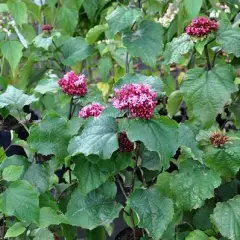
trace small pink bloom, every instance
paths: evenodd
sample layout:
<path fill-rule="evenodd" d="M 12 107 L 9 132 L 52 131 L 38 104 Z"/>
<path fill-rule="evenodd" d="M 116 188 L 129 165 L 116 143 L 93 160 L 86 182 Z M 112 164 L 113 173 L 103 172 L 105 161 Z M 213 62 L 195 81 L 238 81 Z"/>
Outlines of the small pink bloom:
<path fill-rule="evenodd" d="M 185 30 L 188 35 L 196 37 L 204 37 L 208 35 L 210 33 L 216 30 L 217 30 L 218 26 L 217 22 L 215 20 L 211 20 L 207 18 L 203 17 L 199 17 L 199 18 L 194 19 L 190 25 L 186 27 L 186 30 Z"/>
<path fill-rule="evenodd" d="M 132 117 L 136 117 L 146 119 L 151 119 L 154 113 L 154 110 L 157 104 L 156 97 L 157 97 L 156 93 L 152 91 L 149 85 L 145 84 L 126 84 L 121 87 L 121 89 L 114 89 L 115 95 L 113 99 L 113 106 L 118 109 L 122 111 L 127 110 Z"/>
<path fill-rule="evenodd" d="M 98 117 L 105 108 L 101 104 L 97 103 L 93 103 L 91 104 L 86 106 L 81 109 L 79 113 L 79 117 L 81 117 L 85 119 L 89 117 Z"/>
<path fill-rule="evenodd" d="M 85 79 L 85 75 L 77 75 L 72 71 L 70 71 L 63 76 L 63 78 L 58 81 L 59 84 L 63 91 L 64 92 L 67 94 L 74 96 L 84 96 L 86 95 L 88 91 L 87 84 Z"/>

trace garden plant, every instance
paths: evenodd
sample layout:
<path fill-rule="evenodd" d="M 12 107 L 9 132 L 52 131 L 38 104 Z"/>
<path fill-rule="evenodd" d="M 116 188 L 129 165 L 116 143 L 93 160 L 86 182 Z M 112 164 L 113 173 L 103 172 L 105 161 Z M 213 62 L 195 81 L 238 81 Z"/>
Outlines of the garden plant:
<path fill-rule="evenodd" d="M 0 239 L 47 240 L 63 239 L 70 240 L 82 239 L 93 240 L 103 240 L 108 239 L 125 240 L 240 240 L 240 131 L 240 0 L 20 0 L 1 0 L 0 7 L 0 193 Z"/>

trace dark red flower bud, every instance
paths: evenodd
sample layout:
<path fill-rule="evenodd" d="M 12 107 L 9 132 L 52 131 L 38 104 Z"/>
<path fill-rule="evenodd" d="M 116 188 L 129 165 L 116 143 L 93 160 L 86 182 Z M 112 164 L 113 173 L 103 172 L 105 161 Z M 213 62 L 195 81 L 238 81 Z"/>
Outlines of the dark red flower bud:
<path fill-rule="evenodd" d="M 229 137 L 224 135 L 222 134 L 224 133 L 218 132 L 214 132 L 210 137 L 211 144 L 217 147 L 220 147 L 227 143 L 229 141 Z"/>
<path fill-rule="evenodd" d="M 123 132 L 118 134 L 119 150 L 121 152 L 132 152 L 134 149 L 134 143 L 129 140 L 127 135 L 126 132 Z"/>
<path fill-rule="evenodd" d="M 50 24 L 46 24 L 42 26 L 42 31 L 45 32 L 51 32 L 53 30 L 53 26 Z"/>

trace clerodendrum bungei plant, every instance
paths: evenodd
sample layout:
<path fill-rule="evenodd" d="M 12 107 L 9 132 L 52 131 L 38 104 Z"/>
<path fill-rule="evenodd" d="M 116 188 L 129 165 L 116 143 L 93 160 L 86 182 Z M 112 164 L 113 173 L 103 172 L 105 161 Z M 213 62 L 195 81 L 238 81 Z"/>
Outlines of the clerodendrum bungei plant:
<path fill-rule="evenodd" d="M 240 77 L 240 0 L 219 0 L 124 0 L 118 1 L 100 0 L 5 0 L 0 5 L 0 39 L 1 68 L 0 85 L 1 89 L 0 100 L 1 131 L 11 135 L 11 144 L 0 148 L 0 171 L 1 191 L 0 200 L 1 238 L 47 240 L 60 239 L 75 240 L 80 231 L 85 233 L 84 239 L 183 240 L 240 239 L 240 197 L 239 193 L 240 145 L 240 95 L 239 91 Z M 16 146 L 21 147 L 21 155 L 11 152 Z M 119 222 L 125 223 L 125 229 L 118 227 Z"/>

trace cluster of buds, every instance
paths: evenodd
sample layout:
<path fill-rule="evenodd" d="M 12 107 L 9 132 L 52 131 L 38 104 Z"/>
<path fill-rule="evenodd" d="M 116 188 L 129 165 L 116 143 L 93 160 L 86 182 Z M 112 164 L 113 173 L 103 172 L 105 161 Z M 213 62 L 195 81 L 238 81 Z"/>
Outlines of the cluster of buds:
<path fill-rule="evenodd" d="M 0 30 L 6 33 L 8 37 L 10 37 L 12 33 L 10 27 L 11 27 L 9 23 L 10 23 L 11 19 L 11 14 L 9 13 L 5 14 L 1 14 L 0 17 Z"/>
<path fill-rule="evenodd" d="M 132 152 L 134 149 L 134 143 L 129 140 L 127 135 L 126 132 L 122 132 L 118 134 L 119 150 L 121 152 Z"/>
<path fill-rule="evenodd" d="M 46 33 L 50 33 L 53 29 L 53 26 L 50 24 L 46 24 L 42 26 L 42 31 Z"/>
<path fill-rule="evenodd" d="M 105 108 L 101 104 L 97 103 L 93 103 L 89 105 L 88 105 L 84 107 L 83 107 L 79 113 L 79 117 L 86 119 L 86 118 L 91 117 L 98 117 Z"/>
<path fill-rule="evenodd" d="M 135 117 L 146 119 L 151 119 L 154 113 L 154 110 L 157 104 L 156 98 L 157 96 L 155 92 L 151 90 L 150 86 L 146 84 L 125 84 L 127 85 L 123 85 L 120 89 L 114 89 L 115 95 L 113 99 L 113 106 L 121 111 L 125 111 L 127 110 L 130 115 L 130 116 Z"/>
<path fill-rule="evenodd" d="M 64 92 L 69 95 L 76 96 L 84 96 L 87 94 L 88 90 L 86 79 L 85 75 L 77 75 L 72 71 L 70 71 L 63 76 L 63 78 L 58 81 L 59 86 L 62 88 L 63 92 Z"/>
<path fill-rule="evenodd" d="M 224 145 L 228 142 L 230 138 L 227 136 L 225 136 L 223 132 L 213 132 L 210 137 L 210 140 L 211 144 L 218 148 L 223 146 Z"/>
<path fill-rule="evenodd" d="M 160 22 L 160 23 L 163 27 L 167 27 L 166 28 L 170 26 L 171 22 L 172 22 L 179 11 L 179 8 L 177 4 L 169 3 L 168 8 L 166 12 L 163 17 L 159 18 L 158 22 Z"/>
<path fill-rule="evenodd" d="M 199 17 L 199 18 L 193 20 L 191 24 L 190 25 L 186 27 L 186 33 L 191 36 L 193 37 L 200 38 L 205 37 L 210 33 L 216 30 L 217 30 L 218 26 L 217 22 L 215 20 L 211 20 L 207 18 L 203 17 Z"/>

